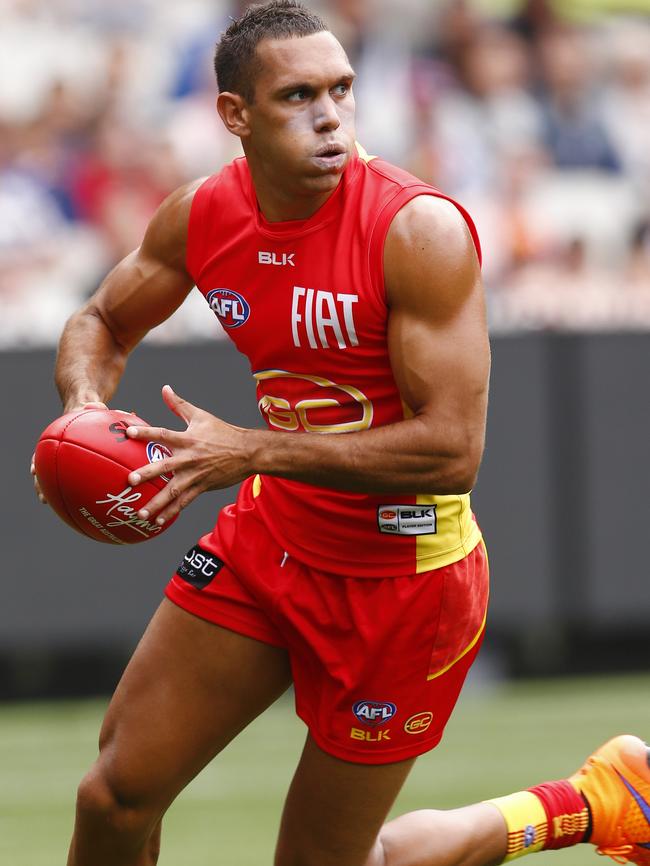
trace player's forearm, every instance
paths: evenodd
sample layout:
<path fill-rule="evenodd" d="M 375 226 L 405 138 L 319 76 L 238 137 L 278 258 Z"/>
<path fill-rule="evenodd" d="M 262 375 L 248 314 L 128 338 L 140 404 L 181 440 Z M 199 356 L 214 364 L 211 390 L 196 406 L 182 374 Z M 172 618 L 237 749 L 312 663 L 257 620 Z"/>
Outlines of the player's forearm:
<path fill-rule="evenodd" d="M 111 398 L 116 389 L 124 370 L 128 356 L 128 350 L 117 342 L 102 319 L 92 306 L 87 306 L 72 316 L 66 325 L 60 341 L 55 371 L 55 381 L 65 412 L 89 402 L 99 401 L 106 402 Z"/>
<path fill-rule="evenodd" d="M 483 451 L 484 425 L 481 419 L 472 425 L 457 424 L 432 424 L 429 419 L 415 417 L 404 421 L 362 432 L 336 435 L 281 433 L 262 431 L 257 434 L 252 462 L 256 472 L 338 489 L 360 492 L 377 492 L 459 494 L 469 491 L 474 483 Z"/>

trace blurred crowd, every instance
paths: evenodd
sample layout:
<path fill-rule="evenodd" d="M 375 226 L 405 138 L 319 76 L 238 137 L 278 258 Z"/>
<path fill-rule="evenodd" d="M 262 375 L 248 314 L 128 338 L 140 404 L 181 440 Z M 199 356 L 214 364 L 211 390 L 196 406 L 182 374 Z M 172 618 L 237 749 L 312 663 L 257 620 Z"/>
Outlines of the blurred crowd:
<path fill-rule="evenodd" d="M 344 45 L 357 72 L 358 138 L 366 149 L 404 167 L 459 199 L 475 217 L 483 245 L 490 320 L 494 331 L 549 330 L 650 329 L 650 20 L 640 15 L 573 18 L 565 16 L 571 4 L 539 0 L 515 3 L 497 15 L 484 0 L 323 0 L 310 4 L 324 15 Z M 226 133 L 216 115 L 212 56 L 217 36 L 248 3 L 221 0 L 0 0 L 0 347 L 54 344 L 65 320 L 118 260 L 138 245 L 151 213 L 169 192 L 188 179 L 213 172 L 240 152 L 239 141 Z M 214 317 L 203 314 L 202 301 L 192 298 L 153 338 L 176 341 L 218 335 Z"/>

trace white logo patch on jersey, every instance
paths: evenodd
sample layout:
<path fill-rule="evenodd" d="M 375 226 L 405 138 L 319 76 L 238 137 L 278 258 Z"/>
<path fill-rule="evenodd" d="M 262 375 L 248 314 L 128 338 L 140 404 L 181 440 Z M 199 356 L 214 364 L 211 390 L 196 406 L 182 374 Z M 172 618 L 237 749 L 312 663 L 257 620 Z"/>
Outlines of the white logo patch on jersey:
<path fill-rule="evenodd" d="M 381 533 L 400 535 L 422 535 L 437 534 L 436 505 L 380 505 L 377 510 L 378 528 Z"/>
<path fill-rule="evenodd" d="M 354 322 L 353 305 L 359 301 L 358 296 L 350 293 L 337 293 L 298 286 L 294 286 L 292 304 L 291 323 L 294 346 L 300 348 L 305 337 L 310 348 L 335 348 L 344 349 L 359 345 Z"/>
<path fill-rule="evenodd" d="M 294 259 L 295 253 L 284 253 L 278 254 L 274 252 L 258 251 L 258 264 L 281 266 L 288 265 L 292 267 L 295 267 Z"/>

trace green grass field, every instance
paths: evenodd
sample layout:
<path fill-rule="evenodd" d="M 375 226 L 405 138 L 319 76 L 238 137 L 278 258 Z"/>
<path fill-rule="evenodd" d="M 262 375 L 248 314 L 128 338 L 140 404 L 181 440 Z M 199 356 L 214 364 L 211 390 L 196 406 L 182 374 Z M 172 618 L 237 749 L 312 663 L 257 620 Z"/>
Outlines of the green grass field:
<path fill-rule="evenodd" d="M 650 674 L 636 677 L 535 682 L 468 689 L 457 710 L 441 747 L 419 761 L 397 803 L 395 813 L 423 807 L 452 807 L 514 790 L 572 771 L 589 751 L 614 733 L 629 731 L 647 737 L 650 733 Z M 254 724 L 188 787 L 166 817 L 160 866 L 270 866 L 281 803 L 304 738 L 304 727 L 293 715 L 291 701 L 285 698 Z M 78 779 L 95 754 L 96 736 L 105 703 L 85 702 L 24 704 L 0 707 L 0 865 L 5 866 L 63 866 L 71 824 L 75 789 Z M 536 866 L 573 866 L 611 862 L 595 860 L 590 845 L 571 850 L 535 856 Z"/>

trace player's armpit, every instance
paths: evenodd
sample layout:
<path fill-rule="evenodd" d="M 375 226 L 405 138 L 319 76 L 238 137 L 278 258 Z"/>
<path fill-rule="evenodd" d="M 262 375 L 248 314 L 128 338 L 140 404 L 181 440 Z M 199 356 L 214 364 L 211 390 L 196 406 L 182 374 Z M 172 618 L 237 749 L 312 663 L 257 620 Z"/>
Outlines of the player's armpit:
<path fill-rule="evenodd" d="M 431 453 L 445 458 L 449 487 L 468 490 L 473 485 L 483 451 L 490 357 L 484 298 L 477 252 L 465 219 L 451 202 L 432 196 L 420 196 L 409 202 L 396 216 L 389 230 L 385 245 L 384 266 L 387 297 L 390 308 L 388 331 L 389 352 L 396 382 L 405 405 L 422 424 L 424 439 Z"/>

